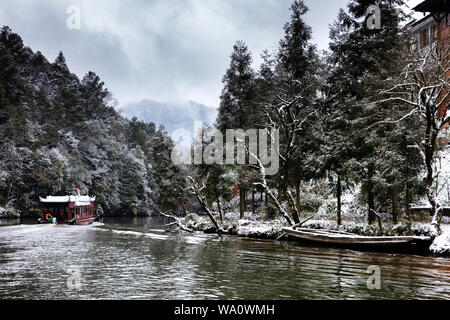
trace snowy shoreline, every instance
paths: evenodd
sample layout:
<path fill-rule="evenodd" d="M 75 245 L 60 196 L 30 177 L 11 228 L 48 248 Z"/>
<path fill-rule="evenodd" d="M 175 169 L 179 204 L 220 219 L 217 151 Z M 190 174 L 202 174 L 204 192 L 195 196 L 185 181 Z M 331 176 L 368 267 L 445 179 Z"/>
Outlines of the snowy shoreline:
<path fill-rule="evenodd" d="M 269 239 L 274 240 L 283 234 L 282 228 L 288 226 L 282 216 L 271 220 L 264 220 L 259 216 L 252 216 L 251 213 L 246 213 L 245 219 L 239 219 L 239 213 L 225 213 L 222 227 L 232 235 L 258 239 Z M 365 223 L 344 222 L 339 228 L 334 220 L 309 220 L 303 226 L 314 229 L 326 229 L 337 230 L 371 236 L 377 235 L 378 230 L 376 225 L 369 226 Z M 182 223 L 187 227 L 197 232 L 214 233 L 217 231 L 207 216 L 192 213 L 181 219 Z M 429 255 L 450 257 L 450 224 L 442 224 L 442 235 L 437 237 L 430 247 Z M 398 224 L 396 225 L 386 225 L 384 233 L 387 235 L 407 235 L 408 231 L 404 225 Z M 419 236 L 427 236 L 430 232 L 429 225 L 424 223 L 413 223 L 412 230 L 413 234 Z"/>

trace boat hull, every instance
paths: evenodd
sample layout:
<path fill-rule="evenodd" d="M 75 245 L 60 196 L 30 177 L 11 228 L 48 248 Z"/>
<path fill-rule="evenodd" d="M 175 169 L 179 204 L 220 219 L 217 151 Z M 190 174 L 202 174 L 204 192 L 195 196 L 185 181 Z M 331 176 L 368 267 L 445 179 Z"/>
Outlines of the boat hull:
<path fill-rule="evenodd" d="M 289 238 L 298 242 L 309 244 L 353 249 L 360 250 L 365 250 L 389 252 L 409 252 L 422 253 L 427 251 L 432 242 L 429 237 L 404 236 L 392 237 L 376 236 L 378 237 L 363 236 L 347 233 L 341 233 L 334 231 L 318 230 L 302 228 L 302 229 L 283 228 L 283 232 L 285 232 Z"/>
<path fill-rule="evenodd" d="M 76 219 L 75 220 L 72 224 L 77 225 L 87 225 L 91 224 L 96 221 L 97 218 L 95 217 L 88 217 L 84 218 Z"/>
<path fill-rule="evenodd" d="M 91 224 L 97 220 L 97 217 L 84 217 L 82 218 L 77 218 L 73 219 L 70 221 L 63 221 L 59 222 L 59 221 L 55 224 L 62 225 L 87 225 Z M 38 219 L 38 223 L 43 224 L 53 224 L 53 223 L 46 221 L 41 220 L 43 219 Z"/>

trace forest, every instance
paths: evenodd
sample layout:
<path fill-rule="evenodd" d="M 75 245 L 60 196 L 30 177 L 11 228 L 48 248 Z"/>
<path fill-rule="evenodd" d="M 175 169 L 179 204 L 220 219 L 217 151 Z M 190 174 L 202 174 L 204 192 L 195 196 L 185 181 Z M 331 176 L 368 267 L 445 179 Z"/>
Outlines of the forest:
<path fill-rule="evenodd" d="M 2 27 L 0 36 L 0 217 L 35 216 L 38 196 L 72 194 L 76 188 L 97 198 L 99 214 L 128 216 L 162 214 L 171 217 L 184 229 L 191 230 L 185 223 L 193 213 L 206 213 L 214 231 L 230 232 L 224 224 L 227 215 L 242 220 L 250 215 L 269 221 L 280 219 L 285 226 L 299 224 L 307 217 L 335 221 L 337 226 L 350 222 L 364 223 L 376 229 L 376 221 L 398 227 L 398 233 L 411 233 L 414 218 L 410 208 L 418 203 L 429 207 L 430 235 L 440 235 L 445 206 L 449 205 L 447 176 L 441 160 L 448 154 L 449 92 L 449 43 L 438 39 L 435 45 L 419 51 L 405 27 L 409 18 L 402 0 L 376 0 L 381 12 L 381 29 L 369 28 L 366 22 L 369 0 L 351 0 L 346 9 L 340 9 L 330 29 L 329 51 L 319 51 L 312 41 L 312 30 L 303 19 L 309 10 L 302 0 L 295 0 L 290 7 L 290 18 L 283 27 L 285 33 L 276 48 L 260 53 L 263 63 L 255 69 L 252 54 L 243 40 L 237 41 L 233 47 L 228 68 L 225 72 L 216 123 L 201 129 L 204 136 L 214 129 L 224 132 L 228 129 L 279 129 L 279 172 L 275 175 L 267 175 L 260 161 L 245 165 L 198 164 L 178 166 L 170 159 L 175 144 L 163 126 L 125 118 L 116 109 L 118 103 L 95 72 L 89 72 L 81 79 L 69 71 L 62 52 L 52 64 L 38 51 L 34 52 L 7 26 Z M 247 149 L 246 158 L 257 157 Z M 209 142 L 202 139 L 204 149 Z"/>
<path fill-rule="evenodd" d="M 411 232 L 413 204 L 426 203 L 432 216 L 430 233 L 435 236 L 439 234 L 445 206 L 448 205 L 446 166 L 441 160 L 448 153 L 449 93 L 449 40 L 436 39 L 436 45 L 419 51 L 405 25 L 410 18 L 404 10 L 404 1 L 377 1 L 381 14 L 381 29 L 367 28 L 367 10 L 372 1 L 355 0 L 349 2 L 347 10 L 341 9 L 330 29 L 329 50 L 320 52 L 312 42 L 311 28 L 303 21 L 308 9 L 302 1 L 294 1 L 290 9 L 290 19 L 284 26 L 284 35 L 275 51 L 266 50 L 261 55 L 263 62 L 257 70 L 253 69 L 252 54 L 244 41 L 237 41 L 233 48 L 230 64 L 223 78 L 223 89 L 215 128 L 223 132 L 230 128 L 253 129 L 278 128 L 280 136 L 279 148 L 280 168 L 276 176 L 267 176 L 262 165 L 229 166 L 219 165 L 193 165 L 192 192 L 198 196 L 203 208 L 214 207 L 222 220 L 222 201 L 236 203 L 242 220 L 249 205 L 253 214 L 259 209 L 255 193 L 267 217 L 282 216 L 290 226 L 300 223 L 301 218 L 311 214 L 316 218 L 324 211 L 326 218 L 335 220 L 338 226 L 345 220 L 365 221 L 370 225 L 381 220 L 392 225 L 401 224 Z M 202 135 L 206 137 L 212 128 L 205 128 Z M 343 211 L 343 197 L 346 197 L 347 206 Z M 247 157 L 255 157 L 247 148 Z"/>

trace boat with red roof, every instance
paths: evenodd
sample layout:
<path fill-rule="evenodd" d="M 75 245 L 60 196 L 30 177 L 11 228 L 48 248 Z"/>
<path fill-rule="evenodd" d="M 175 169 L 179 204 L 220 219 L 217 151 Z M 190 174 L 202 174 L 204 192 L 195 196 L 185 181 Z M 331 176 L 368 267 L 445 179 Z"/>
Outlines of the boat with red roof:
<path fill-rule="evenodd" d="M 41 217 L 37 222 L 44 224 L 62 224 L 83 225 L 87 225 L 93 223 L 97 219 L 95 207 L 95 197 L 87 196 L 81 196 L 78 188 L 77 190 L 77 195 L 73 196 L 47 196 L 45 199 L 40 197 L 41 211 Z"/>

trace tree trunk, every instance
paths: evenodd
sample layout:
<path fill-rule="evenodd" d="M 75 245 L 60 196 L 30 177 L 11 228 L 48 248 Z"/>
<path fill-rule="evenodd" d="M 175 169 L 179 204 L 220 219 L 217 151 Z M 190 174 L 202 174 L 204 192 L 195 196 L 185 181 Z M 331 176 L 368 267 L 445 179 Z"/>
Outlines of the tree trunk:
<path fill-rule="evenodd" d="M 245 189 L 244 191 L 241 187 L 239 190 L 240 200 L 240 219 L 244 219 L 245 207 Z"/>
<path fill-rule="evenodd" d="M 369 209 L 368 216 L 368 223 L 371 224 L 375 222 L 376 217 L 373 213 L 372 210 L 376 210 L 374 208 L 374 195 L 372 191 L 370 191 L 372 190 L 368 191 L 368 205 Z"/>
<path fill-rule="evenodd" d="M 248 191 L 246 190 L 244 190 L 244 211 L 248 211 Z"/>
<path fill-rule="evenodd" d="M 396 224 L 398 223 L 398 207 L 397 198 L 397 194 L 393 189 L 391 193 L 392 203 L 392 211 L 393 223 Z"/>
<path fill-rule="evenodd" d="M 408 223 L 408 229 L 410 234 L 412 234 L 412 225 L 411 214 L 410 205 L 411 199 L 409 186 L 408 182 L 406 182 L 405 187 L 405 203 L 406 207 L 405 210 L 407 218 Z"/>
<path fill-rule="evenodd" d="M 337 182 L 337 187 L 336 185 L 337 191 L 337 224 L 340 225 L 341 225 L 342 221 L 341 214 L 341 200 L 342 192 L 341 179 L 340 175 L 338 175 Z"/>
<path fill-rule="evenodd" d="M 433 163 L 438 133 L 436 121 L 434 117 L 434 113 L 429 104 L 425 102 L 426 108 L 426 125 L 425 140 L 423 144 L 424 148 L 425 163 L 427 170 L 427 175 L 425 181 L 426 188 L 427 194 L 428 199 L 432 207 L 433 212 L 433 216 L 431 224 L 432 232 L 431 236 L 434 238 L 438 236 L 441 232 L 440 225 L 442 220 L 443 212 L 442 208 L 434 193 L 433 187 L 434 177 Z M 425 100 L 421 97 L 420 99 Z"/>
<path fill-rule="evenodd" d="M 373 176 L 373 168 L 370 164 L 368 170 L 368 181 L 369 181 L 367 198 L 368 202 L 368 223 L 371 224 L 375 222 L 376 216 L 374 213 L 375 211 L 374 198 L 374 194 L 372 190 L 373 188 L 373 184 L 372 180 Z"/>
<path fill-rule="evenodd" d="M 267 217 L 272 218 L 275 214 L 273 209 L 269 207 L 269 196 L 267 192 L 268 191 L 264 191 L 264 201 L 265 213 Z"/>
<path fill-rule="evenodd" d="M 297 181 L 296 184 L 296 192 L 295 199 L 297 211 L 300 216 L 301 211 L 300 194 L 300 181 Z"/>
<path fill-rule="evenodd" d="M 252 187 L 252 214 L 255 215 L 255 191 Z"/>
<path fill-rule="evenodd" d="M 191 180 L 193 193 L 194 193 L 203 209 L 204 209 L 212 222 L 218 231 L 218 233 L 227 233 L 227 231 L 222 228 L 217 222 L 211 210 L 208 206 L 207 202 L 204 196 L 201 195 L 199 188 L 196 183 L 194 179 L 188 175 L 188 179 Z"/>
<path fill-rule="evenodd" d="M 266 193 L 271 199 L 279 211 L 283 216 L 286 220 L 288 222 L 289 226 L 293 226 L 294 225 L 287 211 L 286 211 L 278 200 L 276 196 L 272 193 L 269 187 L 267 186 L 265 178 L 263 179 L 263 183 L 256 183 L 256 185 L 259 185 L 263 187 L 266 191 Z"/>
<path fill-rule="evenodd" d="M 294 224 L 296 224 L 300 223 L 299 214 L 297 209 L 296 202 L 293 195 L 292 196 L 292 192 L 289 188 L 286 193 L 287 199 L 292 210 L 291 209 L 291 214 L 294 221 Z"/>
<path fill-rule="evenodd" d="M 215 192 L 216 200 L 218 207 L 219 215 L 221 222 L 222 224 L 223 222 L 223 215 L 220 202 L 220 198 L 219 198 L 217 190 Z"/>

